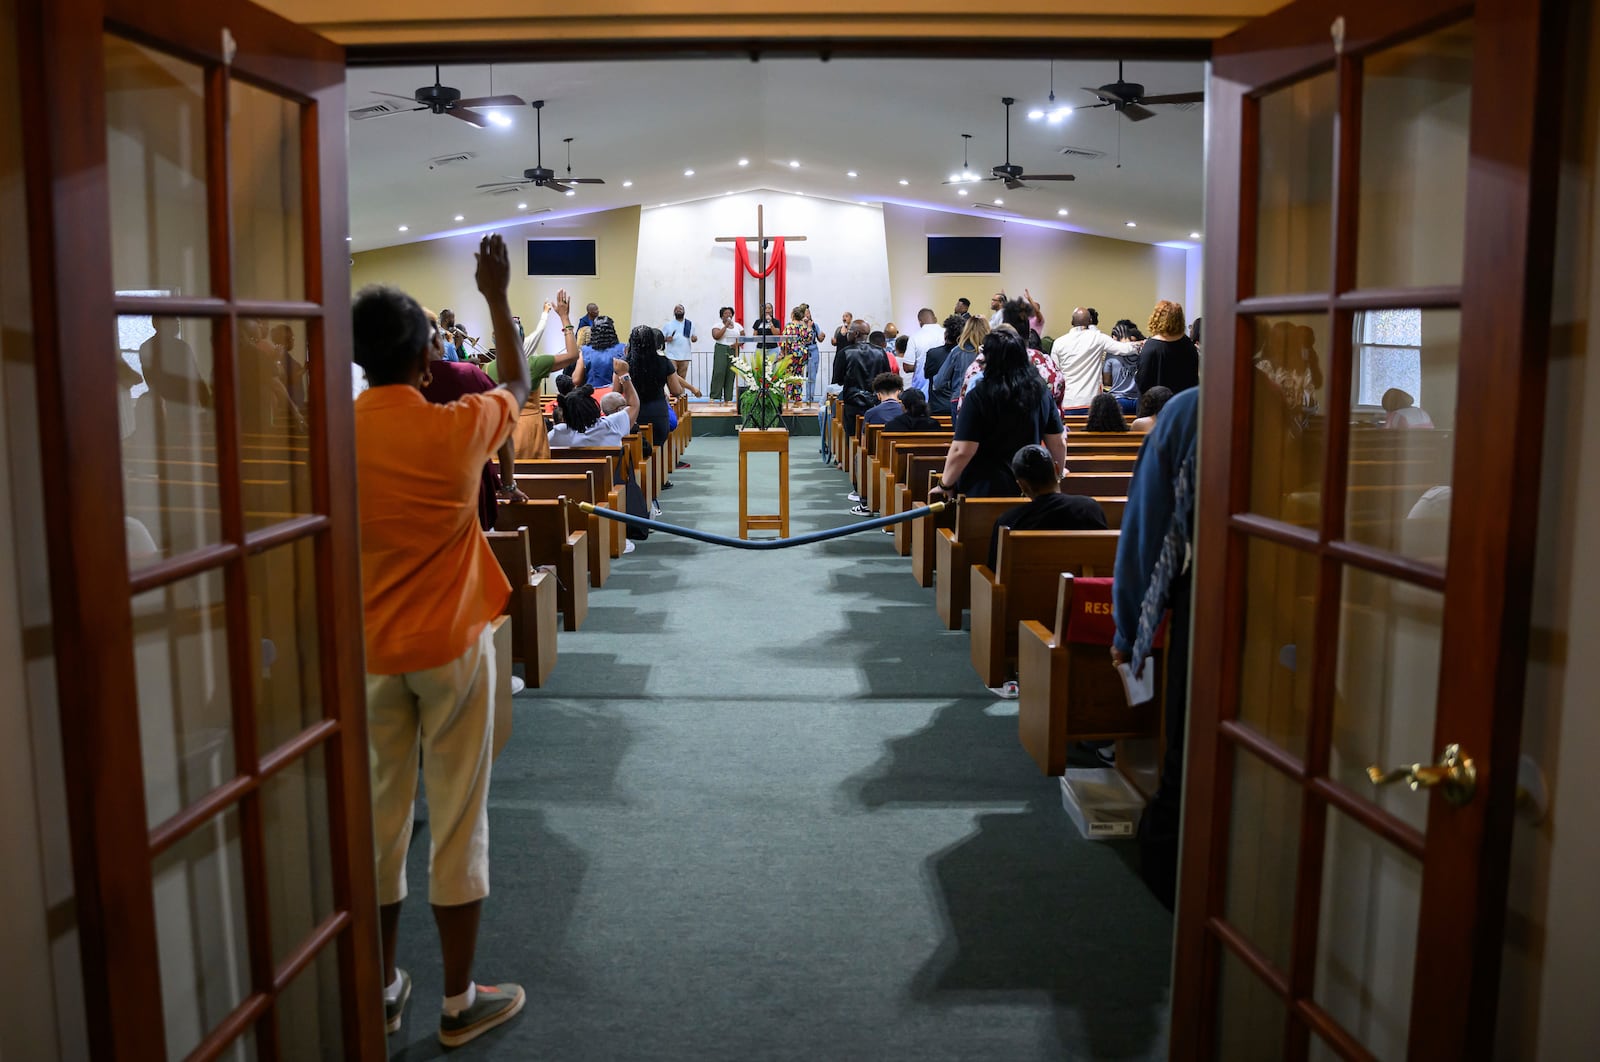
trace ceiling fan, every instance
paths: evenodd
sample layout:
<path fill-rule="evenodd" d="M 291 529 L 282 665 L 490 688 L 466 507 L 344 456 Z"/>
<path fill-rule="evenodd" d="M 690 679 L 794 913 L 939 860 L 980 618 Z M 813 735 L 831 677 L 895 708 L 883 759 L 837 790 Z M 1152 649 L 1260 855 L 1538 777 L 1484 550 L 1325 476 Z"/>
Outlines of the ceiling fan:
<path fill-rule="evenodd" d="M 375 91 L 374 95 L 411 101 L 420 105 L 405 111 L 395 111 L 389 113 L 406 113 L 428 110 L 437 115 L 449 115 L 481 128 L 490 125 L 489 117 L 478 112 L 476 108 L 521 107 L 525 101 L 514 95 L 462 98 L 460 90 L 440 83 L 440 68 L 436 63 L 436 79 L 433 85 L 420 87 L 410 97 Z"/>
<path fill-rule="evenodd" d="M 580 184 L 605 184 L 604 180 L 597 178 L 580 178 L 571 176 L 570 151 L 571 138 L 567 138 L 568 150 L 567 175 L 558 177 L 554 170 L 542 167 L 542 110 L 545 104 L 545 100 L 534 100 L 531 104 L 536 113 L 536 167 L 522 171 L 524 176 L 478 185 L 479 189 L 500 189 L 528 184 L 551 189 L 565 195 L 571 190 L 570 186 Z"/>
<path fill-rule="evenodd" d="M 1118 81 L 1095 88 L 1083 88 L 1099 98 L 1101 102 L 1083 109 L 1111 107 L 1131 121 L 1141 121 L 1155 116 L 1155 112 L 1147 108 L 1152 105 L 1178 105 L 1203 103 L 1204 99 L 1203 91 L 1152 96 L 1145 96 L 1143 84 L 1126 82 L 1122 75 L 1122 61 L 1118 60 Z"/>
<path fill-rule="evenodd" d="M 1011 97 L 1003 97 L 1002 102 L 1006 109 L 1006 157 L 1004 163 L 992 167 L 988 176 L 968 175 L 964 149 L 963 172 L 944 184 L 957 184 L 987 181 L 1004 181 L 1006 188 L 1012 190 L 1026 187 L 1025 181 L 1074 181 L 1076 176 L 1069 174 L 1027 174 L 1022 166 L 1011 163 L 1009 155 L 1010 145 L 1010 121 L 1011 107 L 1016 101 Z M 964 139 L 970 139 L 970 135 L 963 134 Z"/>

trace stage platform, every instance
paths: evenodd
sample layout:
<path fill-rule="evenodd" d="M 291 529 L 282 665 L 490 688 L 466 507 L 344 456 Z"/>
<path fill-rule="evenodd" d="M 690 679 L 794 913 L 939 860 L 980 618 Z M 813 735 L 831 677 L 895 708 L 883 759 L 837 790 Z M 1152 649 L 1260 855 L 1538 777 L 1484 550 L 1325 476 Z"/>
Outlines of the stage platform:
<path fill-rule="evenodd" d="M 731 402 L 696 401 L 691 398 L 689 406 L 692 417 L 693 435 L 707 437 L 732 436 L 737 430 L 740 419 Z M 786 412 L 782 418 L 782 426 L 788 429 L 791 436 L 820 438 L 820 426 L 818 418 L 819 407 L 813 404 L 799 406 L 792 412 Z"/>

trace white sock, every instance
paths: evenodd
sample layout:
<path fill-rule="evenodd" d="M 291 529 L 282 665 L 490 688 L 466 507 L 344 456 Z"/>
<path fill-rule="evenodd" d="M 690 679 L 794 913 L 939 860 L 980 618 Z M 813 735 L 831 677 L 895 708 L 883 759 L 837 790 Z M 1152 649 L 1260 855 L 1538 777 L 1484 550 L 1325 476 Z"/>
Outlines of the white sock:
<path fill-rule="evenodd" d="M 469 983 L 468 990 L 458 995 L 445 997 L 443 1001 L 443 1011 L 446 1016 L 455 1017 L 474 1004 L 476 997 L 476 983 Z"/>
<path fill-rule="evenodd" d="M 393 983 L 387 986 L 384 991 L 385 1002 L 391 1004 L 397 1002 L 400 996 L 402 988 L 402 977 L 398 968 Z"/>

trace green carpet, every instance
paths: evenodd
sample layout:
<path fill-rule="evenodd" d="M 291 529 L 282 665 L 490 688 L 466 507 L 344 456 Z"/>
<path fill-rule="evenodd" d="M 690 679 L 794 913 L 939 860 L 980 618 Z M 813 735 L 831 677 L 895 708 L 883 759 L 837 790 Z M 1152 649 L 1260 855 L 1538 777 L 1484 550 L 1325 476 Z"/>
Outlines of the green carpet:
<path fill-rule="evenodd" d="M 822 545 L 762 553 L 730 551 L 655 534 L 615 564 L 581 631 L 563 635 L 551 685 L 517 697 L 515 734 L 495 768 L 490 800 L 492 880 L 475 974 L 480 981 L 519 980 L 530 996 L 524 1015 L 453 1055 L 466 1058 L 592 1060 L 911 1060 L 1164 1059 L 1171 922 L 1135 877 L 1129 844 L 1081 840 L 1061 809 L 1058 781 L 1041 776 L 1017 743 L 1015 704 L 994 701 L 969 665 L 967 633 L 942 631 L 929 591 L 919 588 L 883 533 L 869 532 Z M 413 844 L 400 959 L 417 984 L 404 1029 L 389 1040 L 398 1059 L 441 1057 L 434 1035 L 440 983 L 436 937 L 425 905 L 427 832 L 420 826 Z M 737 448 L 733 439 L 696 439 L 664 500 L 663 520 L 735 534 Z M 815 440 L 795 439 L 792 463 L 793 534 L 848 523 L 848 478 L 817 460 Z M 754 476 L 775 496 L 773 458 L 755 458 Z"/>

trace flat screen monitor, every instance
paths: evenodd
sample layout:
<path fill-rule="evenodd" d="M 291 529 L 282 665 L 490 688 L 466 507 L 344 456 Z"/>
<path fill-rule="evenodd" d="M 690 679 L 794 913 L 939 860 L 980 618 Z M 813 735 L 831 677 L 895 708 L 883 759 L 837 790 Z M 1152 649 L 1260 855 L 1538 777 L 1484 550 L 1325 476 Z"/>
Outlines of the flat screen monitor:
<path fill-rule="evenodd" d="M 528 240 L 528 275 L 533 276 L 596 276 L 596 241 L 592 239 L 574 239 L 553 238 Z"/>
<path fill-rule="evenodd" d="M 997 274 L 1001 272 L 1001 237 L 971 237 L 927 236 L 927 273 L 932 274 Z"/>

